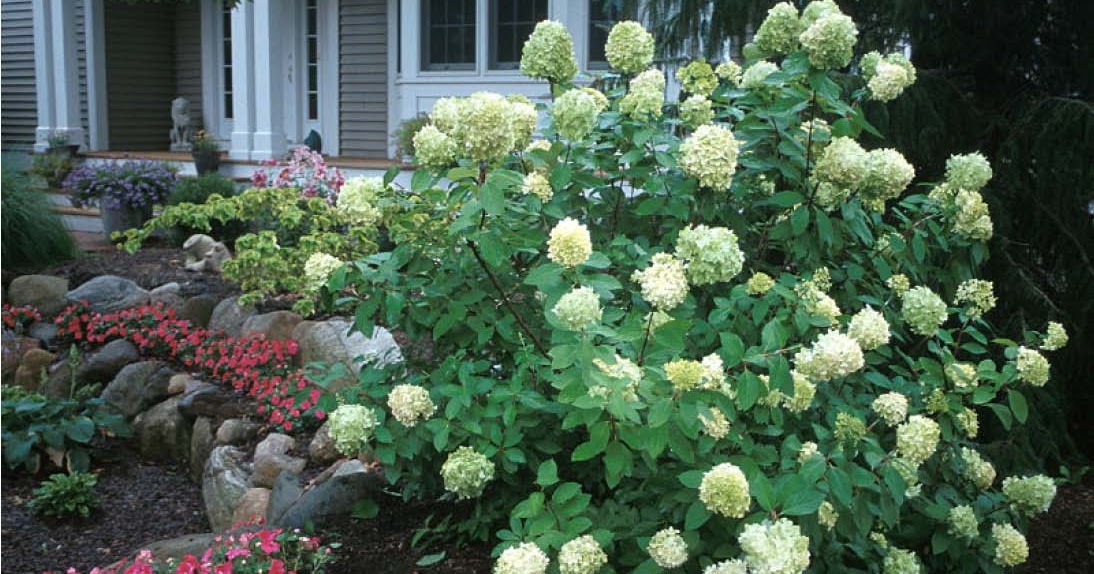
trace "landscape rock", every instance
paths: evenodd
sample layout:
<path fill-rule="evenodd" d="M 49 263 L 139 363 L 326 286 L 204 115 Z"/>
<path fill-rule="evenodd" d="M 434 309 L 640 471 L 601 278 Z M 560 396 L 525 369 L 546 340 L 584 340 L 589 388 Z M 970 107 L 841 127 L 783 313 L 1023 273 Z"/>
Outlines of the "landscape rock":
<path fill-rule="evenodd" d="M 245 492 L 238 502 L 233 514 L 232 519 L 232 524 L 240 524 L 250 522 L 257 520 L 265 521 L 267 517 L 267 511 L 271 494 L 271 490 L 267 488 L 251 488 Z"/>
<path fill-rule="evenodd" d="M 192 387 L 193 383 L 200 382 L 188 374 L 176 374 L 169 379 L 167 392 L 171 395 L 175 395 L 182 394 Z"/>
<path fill-rule="evenodd" d="M 337 449 L 334 440 L 330 437 L 329 430 L 329 421 L 325 421 L 316 432 L 308 447 L 308 454 L 310 459 L 320 464 L 329 464 L 339 459 L 341 455 Z"/>
<path fill-rule="evenodd" d="M 313 362 L 322 362 L 330 365 L 341 363 L 349 369 L 347 375 L 335 381 L 331 381 L 328 390 L 334 392 L 356 383 L 356 376 L 363 364 L 369 363 L 379 368 L 403 361 L 400 349 L 390 332 L 379 326 L 375 327 L 371 338 L 357 332 L 350 334 L 349 330 L 353 322 L 344 318 L 334 318 L 321 322 L 303 321 L 293 330 L 292 338 L 297 340 L 299 347 L 297 357 L 298 365 L 303 366 Z"/>
<path fill-rule="evenodd" d="M 103 390 L 101 397 L 107 405 L 128 418 L 131 418 L 168 397 L 167 389 L 168 382 L 175 372 L 160 361 L 144 361 L 126 365 Z"/>
<path fill-rule="evenodd" d="M 270 433 L 256 446 L 254 455 L 255 459 L 268 456 L 286 454 L 295 447 L 295 440 L 293 437 L 279 433 Z"/>
<path fill-rule="evenodd" d="M 279 525 L 286 528 L 298 528 L 310 521 L 318 525 L 333 517 L 350 514 L 357 502 L 367 497 L 384 483 L 382 475 L 369 469 L 358 460 L 348 460 L 338 463 L 338 469 L 326 480 L 306 490 L 285 512 L 278 521 Z"/>
<path fill-rule="evenodd" d="M 233 418 L 224 421 L 217 430 L 216 437 L 217 443 L 224 445 L 234 445 L 239 446 L 247 443 L 254 439 L 261 427 L 260 423 L 237 418 Z"/>
<path fill-rule="evenodd" d="M 252 484 L 261 487 L 273 487 L 278 476 L 283 472 L 298 475 L 304 470 L 307 460 L 285 454 L 268 454 L 261 456 L 256 455 L 254 462 L 254 472 L 252 476 Z"/>
<path fill-rule="evenodd" d="M 273 487 L 268 506 L 267 513 L 268 522 L 272 525 L 280 524 L 280 520 L 288 509 L 297 502 L 303 493 L 298 476 L 289 472 L 282 472 L 276 479 Z"/>
<path fill-rule="evenodd" d="M 215 296 L 207 294 L 201 294 L 185 299 L 176 310 L 176 317 L 181 320 L 186 320 L 196 327 L 205 328 L 209 327 L 209 322 L 214 310 L 219 302 Z"/>
<path fill-rule="evenodd" d="M 290 338 L 295 327 L 303 320 L 301 316 L 290 311 L 276 311 L 249 317 L 242 323 L 240 332 L 241 336 L 256 335 L 262 335 L 269 340 L 284 340 Z"/>
<path fill-rule="evenodd" d="M 8 302 L 15 306 L 31 305 L 37 308 L 44 316 L 49 317 L 59 314 L 70 303 L 66 298 L 66 294 L 69 290 L 69 281 L 64 278 L 46 275 L 25 275 L 16 278 L 12 281 L 5 294 Z"/>
<path fill-rule="evenodd" d="M 204 416 L 219 419 L 235 418 L 246 412 L 245 402 L 242 398 L 227 390 L 217 385 L 201 382 L 195 384 L 188 384 L 188 389 L 180 400 L 179 407 L 184 414 L 190 417 Z"/>
<path fill-rule="evenodd" d="M 252 306 L 241 307 L 237 302 L 237 297 L 233 297 L 220 302 L 213 310 L 207 326 L 212 330 L 221 330 L 227 335 L 233 337 L 240 336 L 242 326 L 245 321 L 257 313 Z"/>
<path fill-rule="evenodd" d="M 0 358 L 0 374 L 3 384 L 10 384 L 14 379 L 15 374 L 21 362 L 24 355 L 29 351 L 40 347 L 38 339 L 20 336 L 15 336 L 8 331 L 4 331 L 2 342 L 2 358 Z"/>
<path fill-rule="evenodd" d="M 90 355 L 86 361 L 77 368 L 77 379 L 83 384 L 106 383 L 112 380 L 125 366 L 140 361 L 140 355 L 137 348 L 130 342 L 124 339 L 116 339 L 106 344 L 98 351 Z"/>
<path fill-rule="evenodd" d="M 214 435 L 213 420 L 207 417 L 198 417 L 195 421 L 192 429 L 188 460 L 191 479 L 196 483 L 201 480 L 206 462 L 211 452 L 216 445 Z"/>
<path fill-rule="evenodd" d="M 50 321 L 40 321 L 34 323 L 27 329 L 26 334 L 31 337 L 39 340 L 44 346 L 48 347 L 52 346 L 59 332 L 60 327 Z"/>
<path fill-rule="evenodd" d="M 192 426 L 178 409 L 179 397 L 171 397 L 148 410 L 137 417 L 134 424 L 134 432 L 137 439 L 139 451 L 143 459 L 171 462 L 182 462 L 189 458 L 192 440 L 191 433 Z"/>
<path fill-rule="evenodd" d="M 139 549 L 148 549 L 158 560 L 180 560 L 188 554 L 200 557 L 205 550 L 213 545 L 216 533 L 203 533 L 199 534 L 189 534 L 166 540 L 163 540 L 141 545 Z"/>
<path fill-rule="evenodd" d="M 103 275 L 92 279 L 66 294 L 66 299 L 70 302 L 86 301 L 94 311 L 105 313 L 140 306 L 150 302 L 149 292 L 143 289 L 131 280 L 111 275 Z"/>
<path fill-rule="evenodd" d="M 41 387 L 44 374 L 48 379 L 48 369 L 55 359 L 56 355 L 45 350 L 34 348 L 24 353 L 14 374 L 13 384 L 29 390 L 37 390 Z"/>
<path fill-rule="evenodd" d="M 171 282 L 155 288 L 149 292 L 151 303 L 160 303 L 164 305 L 168 308 L 178 309 L 184 301 L 180 294 L 181 292 L 181 286 L 176 282 Z"/>
<path fill-rule="evenodd" d="M 246 461 L 246 453 L 241 449 L 230 446 L 219 446 L 212 450 L 205 467 L 202 480 L 202 492 L 208 518 L 213 531 L 221 532 L 231 526 L 234 511 L 243 495 L 249 490 L 249 471 Z"/>

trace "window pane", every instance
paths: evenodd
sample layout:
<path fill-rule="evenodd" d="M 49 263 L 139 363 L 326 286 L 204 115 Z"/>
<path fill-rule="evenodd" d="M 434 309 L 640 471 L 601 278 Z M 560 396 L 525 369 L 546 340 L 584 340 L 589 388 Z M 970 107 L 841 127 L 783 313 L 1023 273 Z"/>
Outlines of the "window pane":
<path fill-rule="evenodd" d="M 548 0 L 491 0 L 490 9 L 490 68 L 495 69 L 515 69 L 519 64 L 523 45 L 538 22 L 548 18 Z"/>
<path fill-rule="evenodd" d="M 611 28 L 618 22 L 632 17 L 621 9 L 621 3 L 614 0 L 590 0 L 590 20 L 588 52 L 588 63 L 590 67 L 607 67 L 605 49 L 607 38 Z"/>
<path fill-rule="evenodd" d="M 422 69 L 470 69 L 474 67 L 475 57 L 475 0 L 422 0 Z"/>

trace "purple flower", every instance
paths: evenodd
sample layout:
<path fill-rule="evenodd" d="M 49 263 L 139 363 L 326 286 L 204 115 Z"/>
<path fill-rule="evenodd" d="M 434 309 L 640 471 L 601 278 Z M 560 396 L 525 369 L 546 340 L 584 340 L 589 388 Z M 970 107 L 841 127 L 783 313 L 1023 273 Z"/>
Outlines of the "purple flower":
<path fill-rule="evenodd" d="M 147 161 L 127 161 L 120 163 L 102 163 L 91 165 L 85 163 L 72 171 L 65 179 L 64 186 L 76 206 L 98 204 L 110 208 L 141 208 L 164 202 L 174 189 L 177 180 L 175 169 L 163 163 Z"/>

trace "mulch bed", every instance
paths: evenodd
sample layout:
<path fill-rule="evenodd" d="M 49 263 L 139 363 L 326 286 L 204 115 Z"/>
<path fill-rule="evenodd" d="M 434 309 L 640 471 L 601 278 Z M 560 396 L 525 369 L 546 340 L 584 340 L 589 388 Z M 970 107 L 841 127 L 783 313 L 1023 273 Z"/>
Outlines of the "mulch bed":
<path fill-rule="evenodd" d="M 1037 517 L 1032 523 L 1027 537 L 1030 547 L 1030 556 L 1027 564 L 1016 571 L 1022 574 L 1088 574 L 1094 571 L 1094 486 L 1087 485 L 1070 485 L 1059 487 L 1056 499 L 1048 512 Z"/>
<path fill-rule="evenodd" d="M 93 567 L 108 565 L 124 557 L 142 544 L 208 530 L 200 487 L 192 483 L 183 469 L 140 462 L 137 453 L 125 447 L 115 447 L 93 463 L 93 470 L 99 476 L 95 492 L 102 504 L 89 519 L 58 519 L 39 517 L 28 509 L 27 505 L 40 481 L 35 478 L 9 471 L 4 472 L 2 499 L 2 567 L 5 574 L 40 574 L 48 569 L 62 574 L 71 565 L 84 574 Z"/>

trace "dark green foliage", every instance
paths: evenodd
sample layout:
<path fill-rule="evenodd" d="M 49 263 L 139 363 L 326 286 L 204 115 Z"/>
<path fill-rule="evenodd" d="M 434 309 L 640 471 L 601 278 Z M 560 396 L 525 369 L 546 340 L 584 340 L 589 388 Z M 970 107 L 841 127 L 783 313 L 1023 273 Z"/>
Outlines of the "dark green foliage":
<path fill-rule="evenodd" d="M 429 123 L 429 118 L 423 115 L 403 121 L 393 135 L 396 146 L 396 157 L 398 158 L 415 155 L 413 140 L 414 137 L 420 129 Z"/>
<path fill-rule="evenodd" d="M 2 231 L 0 246 L 4 267 L 10 269 L 35 269 L 73 258 L 77 253 L 75 244 L 59 215 L 52 211 L 50 202 L 44 191 L 23 174 L 11 167 L 11 163 L 5 158 L 0 186 Z"/>
<path fill-rule="evenodd" d="M 34 498 L 29 505 L 32 510 L 41 515 L 59 518 L 78 516 L 88 518 L 101 501 L 93 494 L 93 489 L 97 482 L 97 477 L 93 474 L 86 472 L 74 472 L 70 474 L 55 473 L 38 488 L 34 490 Z"/>
<path fill-rule="evenodd" d="M 34 154 L 30 172 L 34 175 L 41 178 L 50 188 L 61 188 L 65 178 L 74 166 L 73 158 L 66 151 Z"/>
<path fill-rule="evenodd" d="M 225 197 L 233 197 L 239 192 L 238 185 L 230 179 L 217 173 L 210 173 L 194 178 L 184 178 L 179 181 L 167 202 L 168 205 L 178 205 L 183 203 L 204 204 L 213 193 Z M 246 223 L 242 221 L 231 221 L 224 223 L 213 221 L 209 232 L 185 226 L 178 226 L 173 230 L 172 235 L 173 241 L 180 245 L 192 234 L 203 233 L 210 235 L 219 241 L 223 241 L 231 248 L 238 237 L 249 231 Z"/>

